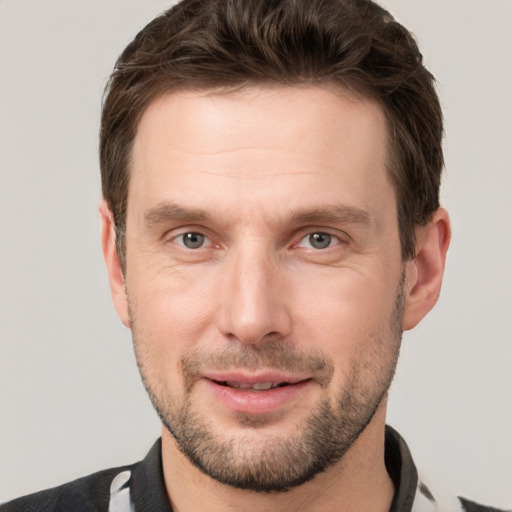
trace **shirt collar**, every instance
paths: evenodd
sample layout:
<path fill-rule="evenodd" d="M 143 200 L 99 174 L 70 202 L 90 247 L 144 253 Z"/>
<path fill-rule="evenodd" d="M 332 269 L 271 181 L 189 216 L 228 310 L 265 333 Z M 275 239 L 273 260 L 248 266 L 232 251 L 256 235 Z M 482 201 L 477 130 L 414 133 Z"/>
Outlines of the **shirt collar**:
<path fill-rule="evenodd" d="M 418 485 L 418 474 L 408 447 L 402 437 L 392 427 L 386 426 L 385 445 L 385 460 L 386 468 L 395 486 L 395 492 L 391 507 L 389 512 L 411 512 Z M 148 512 L 172 512 L 167 494 L 163 475 L 161 439 L 159 439 L 140 463 L 135 466 L 130 483 L 132 499 L 136 510 Z"/>
<path fill-rule="evenodd" d="M 409 449 L 403 438 L 391 426 L 386 426 L 385 439 L 385 460 L 386 468 L 395 487 L 395 492 L 391 507 L 389 512 L 410 512 L 414 502 L 418 485 L 418 473 Z"/>

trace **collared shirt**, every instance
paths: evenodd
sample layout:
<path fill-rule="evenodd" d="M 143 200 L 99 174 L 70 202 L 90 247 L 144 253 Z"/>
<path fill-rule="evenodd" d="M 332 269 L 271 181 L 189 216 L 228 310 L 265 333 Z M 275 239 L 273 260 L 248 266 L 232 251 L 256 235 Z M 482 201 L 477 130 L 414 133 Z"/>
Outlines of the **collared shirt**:
<path fill-rule="evenodd" d="M 101 471 L 58 487 L 26 496 L 0 506 L 0 512 L 172 512 L 166 491 L 162 468 L 161 440 L 158 440 L 143 460 L 133 465 Z M 498 512 L 497 509 L 482 506 L 467 500 L 446 494 L 428 486 L 418 477 L 418 473 L 407 445 L 400 435 L 390 427 L 386 427 L 385 461 L 387 470 L 395 486 L 395 492 L 391 507 L 389 512 Z"/>

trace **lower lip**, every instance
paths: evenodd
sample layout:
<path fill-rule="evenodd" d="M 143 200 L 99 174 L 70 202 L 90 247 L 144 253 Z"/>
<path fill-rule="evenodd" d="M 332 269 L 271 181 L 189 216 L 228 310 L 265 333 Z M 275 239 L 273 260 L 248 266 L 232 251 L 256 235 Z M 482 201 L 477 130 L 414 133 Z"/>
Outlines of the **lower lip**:
<path fill-rule="evenodd" d="M 232 411 L 247 414 L 261 414 L 274 412 L 283 407 L 291 403 L 313 383 L 309 380 L 303 381 L 297 383 L 271 389 L 257 391 L 228 387 L 209 379 L 203 379 L 211 392 L 219 402 Z"/>

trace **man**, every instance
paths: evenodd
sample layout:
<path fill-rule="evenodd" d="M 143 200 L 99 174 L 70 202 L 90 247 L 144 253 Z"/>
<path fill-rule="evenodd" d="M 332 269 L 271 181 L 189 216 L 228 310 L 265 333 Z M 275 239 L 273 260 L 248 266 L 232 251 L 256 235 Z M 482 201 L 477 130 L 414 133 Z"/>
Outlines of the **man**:
<path fill-rule="evenodd" d="M 149 24 L 123 52 L 109 83 L 103 111 L 100 150 L 104 200 L 100 208 L 103 247 L 114 303 L 123 323 L 131 328 L 140 373 L 163 424 L 162 438 L 140 464 L 110 470 L 4 505 L 1 510 L 179 510 L 366 510 L 370 511 L 487 510 L 466 500 L 446 497 L 421 482 L 404 440 L 385 424 L 387 393 L 394 374 L 403 329 L 411 329 L 436 305 L 450 236 L 449 217 L 439 205 L 438 193 L 442 164 L 442 116 L 432 80 L 410 35 L 387 12 L 367 1 L 186 0 Z"/>

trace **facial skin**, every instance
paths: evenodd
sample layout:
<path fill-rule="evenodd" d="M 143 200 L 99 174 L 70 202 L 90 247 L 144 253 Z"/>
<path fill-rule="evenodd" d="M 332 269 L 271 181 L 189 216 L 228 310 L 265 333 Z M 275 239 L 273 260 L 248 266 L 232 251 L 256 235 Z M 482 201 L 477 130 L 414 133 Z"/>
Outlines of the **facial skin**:
<path fill-rule="evenodd" d="M 401 259 L 395 195 L 386 170 L 388 146 L 385 118 L 379 106 L 343 92 L 316 88 L 251 88 L 232 93 L 183 92 L 166 95 L 153 102 L 142 117 L 133 149 L 126 231 L 126 269 L 123 277 L 115 252 L 114 233 L 107 206 L 102 204 L 103 242 L 115 305 L 124 323 L 132 329 L 137 360 L 147 390 L 164 423 L 164 448 L 176 455 L 178 447 L 200 470 L 222 483 L 254 491 L 283 490 L 300 486 L 322 471 L 332 472 L 341 467 L 355 445 L 379 442 L 384 423 L 385 397 L 395 369 L 402 329 L 414 326 L 437 301 L 449 234 L 447 215 L 440 210 L 429 226 L 418 233 L 418 258 L 405 264 Z M 264 390 L 270 383 L 286 385 Z"/>

